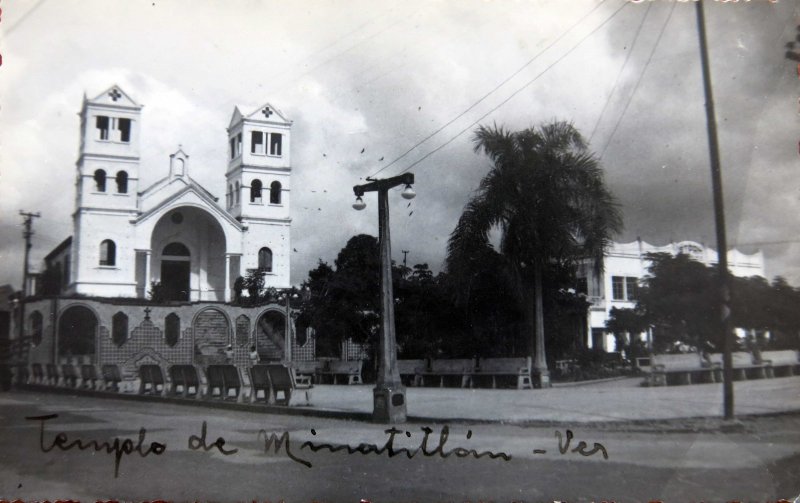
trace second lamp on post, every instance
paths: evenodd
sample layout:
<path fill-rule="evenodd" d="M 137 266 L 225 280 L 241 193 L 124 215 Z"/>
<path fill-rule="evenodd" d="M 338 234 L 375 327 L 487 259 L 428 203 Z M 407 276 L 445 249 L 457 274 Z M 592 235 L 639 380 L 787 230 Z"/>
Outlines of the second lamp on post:
<path fill-rule="evenodd" d="M 379 235 L 381 274 L 381 319 L 379 365 L 376 385 L 373 391 L 373 421 L 383 423 L 400 423 L 406 421 L 406 410 L 405 389 L 401 381 L 397 361 L 393 293 L 389 223 L 388 191 L 399 185 L 406 185 L 401 195 L 406 199 L 412 199 L 416 195 L 411 186 L 414 182 L 414 174 L 406 173 L 395 177 L 379 180 L 371 180 L 369 183 L 353 187 L 356 198 L 353 208 L 361 211 L 366 205 L 361 197 L 367 192 L 378 191 Z"/>

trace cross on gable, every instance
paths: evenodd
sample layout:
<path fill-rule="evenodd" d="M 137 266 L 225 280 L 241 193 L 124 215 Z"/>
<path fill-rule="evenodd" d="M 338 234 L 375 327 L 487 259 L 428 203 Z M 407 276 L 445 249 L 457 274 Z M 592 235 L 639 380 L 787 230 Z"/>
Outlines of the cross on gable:
<path fill-rule="evenodd" d="M 269 108 L 271 107 L 265 107 L 262 111 L 262 112 L 266 118 L 269 118 L 274 112 Z"/>
<path fill-rule="evenodd" d="M 112 101 L 116 101 L 122 97 L 122 94 L 115 88 L 110 92 L 109 93 L 110 98 L 111 96 Z"/>
<path fill-rule="evenodd" d="M 144 309 L 145 315 L 145 320 L 150 320 L 150 315 L 151 309 L 148 307 Z"/>

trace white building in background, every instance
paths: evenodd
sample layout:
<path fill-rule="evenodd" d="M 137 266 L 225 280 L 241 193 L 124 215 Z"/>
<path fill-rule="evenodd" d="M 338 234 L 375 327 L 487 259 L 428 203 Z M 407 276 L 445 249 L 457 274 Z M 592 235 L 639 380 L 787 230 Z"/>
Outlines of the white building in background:
<path fill-rule="evenodd" d="M 589 347 L 601 348 L 612 351 L 615 345 L 613 334 L 607 332 L 606 325 L 611 309 L 634 308 L 639 285 L 648 273 L 649 262 L 644 255 L 648 253 L 668 253 L 674 255 L 682 253 L 701 263 L 708 265 L 717 264 L 717 252 L 691 240 L 657 246 L 638 240 L 630 243 L 616 243 L 607 251 L 604 261 L 604 269 L 599 278 L 594 277 L 590 265 L 583 266 L 579 272 L 579 289 L 588 295 L 588 299 L 591 303 L 588 320 L 590 337 L 588 341 Z M 763 252 L 759 251 L 750 256 L 732 248 L 728 253 L 728 261 L 731 274 L 741 277 L 759 276 L 765 277 Z"/>
<path fill-rule="evenodd" d="M 290 203 L 291 169 L 290 148 L 291 122 L 277 109 L 267 104 L 246 115 L 235 109 L 228 128 L 228 163 L 217 167 L 221 183 L 224 176 L 226 191 L 224 203 L 192 179 L 189 156 L 180 147 L 159 166 L 140 165 L 141 116 L 142 108 L 116 85 L 92 99 L 84 98 L 80 114 L 80 146 L 77 164 L 74 234 L 47 256 L 48 266 L 58 269 L 59 292 L 97 297 L 146 297 L 152 282 L 160 283 L 166 295 L 173 300 L 208 301 L 231 301 L 235 279 L 257 269 L 264 274 L 266 286 L 279 288 L 290 287 Z M 163 173 L 163 177 L 149 187 L 139 187 L 140 176 L 144 170 Z"/>

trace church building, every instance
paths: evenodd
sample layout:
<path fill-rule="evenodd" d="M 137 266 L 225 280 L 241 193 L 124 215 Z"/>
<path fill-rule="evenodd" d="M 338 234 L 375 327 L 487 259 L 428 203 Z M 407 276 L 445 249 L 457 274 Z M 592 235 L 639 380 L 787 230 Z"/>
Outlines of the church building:
<path fill-rule="evenodd" d="M 291 171 L 290 144 L 291 122 L 268 103 L 246 116 L 235 108 L 228 129 L 229 162 L 224 170 L 227 190 L 223 202 L 191 177 L 190 156 L 180 148 L 164 159 L 163 166 L 140 166 L 141 106 L 116 85 L 93 99 L 84 99 L 80 114 L 80 148 L 77 162 L 74 231 L 70 244 L 48 260 L 62 264 L 63 293 L 100 297 L 146 297 L 153 284 L 159 285 L 168 300 L 213 301 L 230 301 L 235 280 L 253 269 L 263 272 L 266 286 L 281 288 L 289 286 L 290 262 L 290 187 Z M 147 188 L 139 185 L 142 168 L 163 173 L 163 177 Z"/>
<path fill-rule="evenodd" d="M 264 287 L 279 290 L 290 288 L 291 228 L 291 121 L 270 103 L 245 114 L 235 107 L 225 136 L 218 139 L 229 148 L 224 165 L 216 166 L 225 194 L 219 197 L 193 180 L 191 156 L 180 147 L 160 162 L 144 166 L 140 160 L 142 130 L 146 128 L 142 106 L 117 85 L 92 98 L 84 97 L 80 111 L 79 150 L 76 166 L 73 234 L 47 255 L 34 292 L 24 303 L 24 339 L 29 363 L 116 365 L 132 380 L 142 364 L 162 365 L 231 363 L 248 366 L 254 346 L 263 361 L 314 359 L 314 340 L 303 329 L 299 342 L 296 337 L 289 299 L 255 302 L 240 298 L 242 278 L 262 276 Z M 156 182 L 143 188 L 140 183 L 144 172 Z"/>

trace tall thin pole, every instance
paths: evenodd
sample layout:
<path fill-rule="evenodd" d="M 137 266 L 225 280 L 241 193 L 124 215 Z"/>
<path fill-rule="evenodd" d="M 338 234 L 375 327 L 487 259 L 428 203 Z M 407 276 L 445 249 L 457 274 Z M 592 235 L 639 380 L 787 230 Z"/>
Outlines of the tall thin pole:
<path fill-rule="evenodd" d="M 706 102 L 706 114 L 710 161 L 711 167 L 719 272 L 719 286 L 720 327 L 723 339 L 723 392 L 724 418 L 729 420 L 734 418 L 734 402 L 732 356 L 731 352 L 732 340 L 732 331 L 730 315 L 730 284 L 727 257 L 727 245 L 721 170 L 712 87 L 706 37 L 703 1 L 695 1 L 700 46 L 703 80 Z"/>
<path fill-rule="evenodd" d="M 34 234 L 32 228 L 33 218 L 40 218 L 40 213 L 27 212 L 20 210 L 19 214 L 24 217 L 24 224 L 23 236 L 25 240 L 25 245 L 23 269 L 22 292 L 19 309 L 18 333 L 21 349 L 24 337 L 25 304 L 25 300 L 28 294 L 27 290 L 29 274 L 29 256 L 32 246 L 31 239 Z"/>
<path fill-rule="evenodd" d="M 352 208 L 362 210 L 365 206 L 361 198 L 365 192 L 378 192 L 379 242 L 380 256 L 381 312 L 379 368 L 373 395 L 373 421 L 385 423 L 401 423 L 407 420 L 407 408 L 405 400 L 405 388 L 402 384 L 397 363 L 397 353 L 394 314 L 394 299 L 392 279 L 388 190 L 399 185 L 407 185 L 402 195 L 405 199 L 412 199 L 415 195 L 410 185 L 414 183 L 414 175 L 409 172 L 387 179 L 368 179 L 369 183 L 352 187 L 357 198 Z"/>
<path fill-rule="evenodd" d="M 380 363 L 376 387 L 380 388 L 389 387 L 396 387 L 400 385 L 400 378 L 396 360 L 396 351 L 393 284 L 391 266 L 391 252 L 389 218 L 388 189 L 384 187 L 378 190 L 379 216 L 379 237 L 381 272 L 381 312 Z"/>

